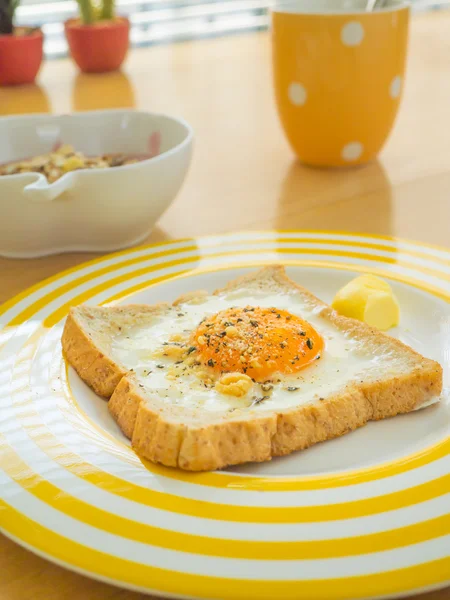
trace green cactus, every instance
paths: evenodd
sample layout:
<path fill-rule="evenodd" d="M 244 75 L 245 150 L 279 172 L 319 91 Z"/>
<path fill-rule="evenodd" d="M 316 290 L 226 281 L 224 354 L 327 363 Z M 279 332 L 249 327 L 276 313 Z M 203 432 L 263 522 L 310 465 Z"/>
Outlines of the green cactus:
<path fill-rule="evenodd" d="M 114 18 L 114 4 L 115 4 L 114 0 L 103 0 L 101 9 L 100 14 L 100 18 L 106 20 L 110 20 Z"/>
<path fill-rule="evenodd" d="M 17 8 L 19 4 L 19 0 L 0 0 L 0 34 L 12 34 L 14 30 L 14 15 Z"/>
<path fill-rule="evenodd" d="M 109 20 L 114 18 L 114 8 L 115 4 L 114 0 L 103 0 L 99 6 L 94 4 L 93 0 L 77 0 L 79 6 L 81 21 L 85 24 L 91 24 L 99 20 Z"/>
<path fill-rule="evenodd" d="M 90 0 L 77 0 L 80 12 L 81 21 L 85 24 L 92 24 L 95 19 L 95 12 L 93 4 Z"/>

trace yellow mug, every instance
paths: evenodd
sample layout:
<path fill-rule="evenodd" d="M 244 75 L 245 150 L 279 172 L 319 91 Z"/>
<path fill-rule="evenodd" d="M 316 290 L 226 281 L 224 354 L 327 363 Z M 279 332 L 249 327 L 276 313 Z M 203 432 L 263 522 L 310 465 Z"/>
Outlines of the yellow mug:
<path fill-rule="evenodd" d="M 409 8 L 406 2 L 399 0 L 387 0 L 385 8 L 365 13 L 367 0 L 283 0 L 273 9 L 272 18 L 273 64 L 275 92 L 278 110 L 282 125 L 291 146 L 302 162 L 315 166 L 348 166 L 366 163 L 375 157 L 385 142 L 392 128 L 398 109 L 403 86 L 408 36 Z"/>

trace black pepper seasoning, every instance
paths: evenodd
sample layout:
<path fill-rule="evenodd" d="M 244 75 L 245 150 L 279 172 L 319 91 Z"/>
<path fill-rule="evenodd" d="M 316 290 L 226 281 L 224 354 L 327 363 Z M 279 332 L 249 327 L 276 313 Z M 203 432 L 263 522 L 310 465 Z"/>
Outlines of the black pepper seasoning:
<path fill-rule="evenodd" d="M 256 398 L 254 399 L 251 406 L 259 404 L 264 401 L 270 398 L 268 397 L 270 396 L 262 396 L 264 397 Z"/>

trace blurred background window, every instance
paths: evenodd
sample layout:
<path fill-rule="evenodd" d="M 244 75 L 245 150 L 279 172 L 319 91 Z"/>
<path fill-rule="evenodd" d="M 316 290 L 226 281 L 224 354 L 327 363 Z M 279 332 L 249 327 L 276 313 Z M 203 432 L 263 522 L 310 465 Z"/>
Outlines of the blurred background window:
<path fill-rule="evenodd" d="M 272 0 L 117 0 L 117 14 L 129 16 L 131 23 L 131 40 L 133 46 L 144 46 L 196 38 L 220 36 L 249 31 L 266 29 L 269 24 L 268 10 Z M 16 25 L 42 26 L 45 36 L 45 53 L 47 57 L 61 57 L 67 55 L 67 45 L 64 37 L 63 24 L 65 20 L 78 14 L 76 2 L 72 0 L 23 0 L 17 12 Z M 450 0 L 410 0 L 415 10 L 430 10 L 450 6 Z"/>

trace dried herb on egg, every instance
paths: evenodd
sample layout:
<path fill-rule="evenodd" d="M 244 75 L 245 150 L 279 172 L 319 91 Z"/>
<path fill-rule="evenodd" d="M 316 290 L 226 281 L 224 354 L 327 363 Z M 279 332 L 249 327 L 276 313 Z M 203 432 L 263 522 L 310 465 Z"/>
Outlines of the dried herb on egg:
<path fill-rule="evenodd" d="M 257 405 L 263 402 L 268 399 L 269 399 L 269 396 L 261 396 L 263 397 L 258 397 L 254 398 L 252 403 L 251 406 Z"/>

